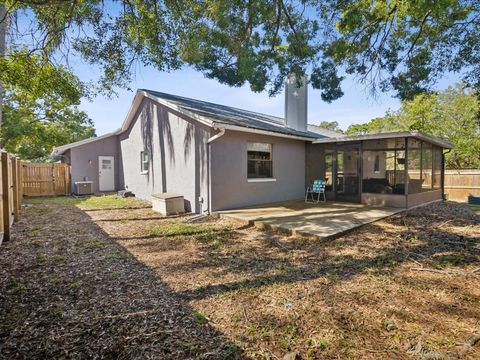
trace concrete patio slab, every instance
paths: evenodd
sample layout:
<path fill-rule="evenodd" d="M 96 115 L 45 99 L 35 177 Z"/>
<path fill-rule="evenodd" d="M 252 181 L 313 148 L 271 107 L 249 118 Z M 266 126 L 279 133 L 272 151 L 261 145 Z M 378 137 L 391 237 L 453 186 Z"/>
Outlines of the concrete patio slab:
<path fill-rule="evenodd" d="M 263 228 L 293 234 L 308 236 L 314 236 L 320 239 L 334 238 L 361 226 L 395 214 L 404 210 L 400 208 L 378 207 L 361 204 L 338 202 L 321 202 L 317 204 L 305 203 L 302 199 L 245 208 L 222 211 L 217 212 L 222 217 L 228 217 Z"/>

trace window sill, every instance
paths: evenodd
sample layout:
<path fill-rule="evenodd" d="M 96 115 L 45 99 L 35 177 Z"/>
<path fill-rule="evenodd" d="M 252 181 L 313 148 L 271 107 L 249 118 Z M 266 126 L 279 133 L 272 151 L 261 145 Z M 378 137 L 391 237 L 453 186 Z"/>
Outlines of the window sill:
<path fill-rule="evenodd" d="M 247 181 L 250 182 L 254 183 L 259 182 L 276 182 L 276 178 L 248 178 Z"/>
<path fill-rule="evenodd" d="M 149 172 L 147 171 L 142 171 L 141 170 L 140 175 L 148 175 Z"/>

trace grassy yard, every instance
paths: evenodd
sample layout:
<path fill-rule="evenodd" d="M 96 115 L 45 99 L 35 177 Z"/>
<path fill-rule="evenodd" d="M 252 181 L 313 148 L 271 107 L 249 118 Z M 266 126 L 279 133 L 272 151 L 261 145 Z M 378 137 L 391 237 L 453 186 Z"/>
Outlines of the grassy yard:
<path fill-rule="evenodd" d="M 224 219 L 211 219 L 202 223 L 184 222 L 185 218 L 162 218 L 137 200 L 113 197 L 83 199 L 57 198 L 32 201 L 14 230 L 13 241 L 0 247 L 0 353 L 8 355 L 75 356 L 99 354 L 106 357 L 205 358 L 249 358 L 280 359 L 288 353 L 296 353 L 299 358 L 424 359 L 459 357 L 466 359 L 480 359 L 480 342 L 470 348 L 465 342 L 480 331 L 480 224 L 470 210 L 462 204 L 444 203 L 413 210 L 366 226 L 338 239 L 326 242 L 269 233 Z"/>

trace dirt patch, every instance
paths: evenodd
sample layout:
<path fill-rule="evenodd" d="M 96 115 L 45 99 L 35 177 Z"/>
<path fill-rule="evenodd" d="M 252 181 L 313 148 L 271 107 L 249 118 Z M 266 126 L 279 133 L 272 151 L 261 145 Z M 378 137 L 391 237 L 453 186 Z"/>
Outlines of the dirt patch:
<path fill-rule="evenodd" d="M 240 357 L 240 350 L 209 324 L 198 319 L 197 312 L 151 270 L 118 245 L 82 211 L 76 208 L 74 204 L 46 200 L 36 203 L 25 210 L 19 223 L 15 224 L 11 242 L 2 244 L 0 251 L 0 358 L 72 358 L 211 358 Z M 146 209 L 127 209 L 122 215 L 117 211 L 110 211 L 111 219 L 118 219 L 133 213 L 137 216 L 153 215 Z"/>
<path fill-rule="evenodd" d="M 458 351 L 467 339 L 480 330 L 480 309 L 477 305 L 480 299 L 480 274 L 477 270 L 480 265 L 480 226 L 467 208 L 453 204 L 436 204 L 374 223 L 333 241 L 323 242 L 268 233 L 227 220 L 210 220 L 230 233 L 223 242 L 187 240 L 176 241 L 164 236 L 118 240 L 120 244 L 146 264 L 216 327 L 245 349 L 245 355 L 251 357 L 281 357 L 293 351 L 305 358 L 419 358 Z M 478 346 L 465 353 L 465 358 L 479 358 Z M 109 228 L 108 232 L 114 236 L 121 230 Z"/>
<path fill-rule="evenodd" d="M 73 340 L 57 335 L 82 329 L 78 346 L 86 344 L 92 352 L 117 344 L 131 356 L 154 356 L 165 340 L 156 333 L 167 326 L 173 339 L 193 345 L 195 355 L 169 341 L 172 351 L 167 357 L 212 357 L 279 358 L 292 352 L 305 359 L 323 358 L 408 359 L 444 358 L 460 355 L 465 359 L 480 359 L 480 345 L 472 340 L 473 347 L 465 345 L 480 329 L 480 224 L 468 208 L 455 203 L 439 203 L 416 209 L 366 226 L 336 240 L 323 241 L 272 234 L 228 220 L 210 219 L 204 223 L 183 223 L 188 217 L 163 218 L 147 209 L 88 209 L 82 212 L 70 205 L 49 204 L 45 202 L 30 208 L 15 231 L 20 239 L 0 249 L 2 280 L 6 285 L 2 296 L 2 341 L 8 349 L 40 346 L 46 337 L 51 353 L 66 341 L 73 353 L 77 348 Z M 60 323 L 69 331 L 59 330 L 57 318 L 43 315 L 41 304 L 55 304 L 68 298 L 66 315 L 73 325 L 63 319 Z M 54 256 L 63 256 L 53 245 L 55 241 L 68 243 L 63 251 L 70 261 L 53 263 Z M 155 321 L 146 315 L 128 317 L 124 314 L 153 309 L 160 312 Z M 44 277 L 53 273 L 65 279 L 43 289 Z M 42 248 L 48 263 L 38 263 L 37 248 Z M 94 313 L 116 317 L 96 323 Z M 143 333 L 133 344 L 126 340 L 133 333 Z M 157 322 L 173 312 L 173 323 Z M 105 267 L 106 258 L 123 258 Z M 41 291 L 37 297 L 31 289 L 35 286 Z M 26 319 L 30 330 L 23 334 Z M 85 329 L 93 327 L 91 336 Z M 55 216 L 45 213 L 51 210 Z"/>

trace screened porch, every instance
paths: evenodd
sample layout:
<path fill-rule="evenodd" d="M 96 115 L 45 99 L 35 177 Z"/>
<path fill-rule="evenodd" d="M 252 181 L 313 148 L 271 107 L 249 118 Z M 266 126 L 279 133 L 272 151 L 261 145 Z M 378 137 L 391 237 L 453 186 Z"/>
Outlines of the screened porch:
<path fill-rule="evenodd" d="M 451 148 L 451 144 L 439 139 L 416 132 L 393 133 L 321 139 L 307 146 L 307 170 L 306 174 L 307 184 L 316 179 L 325 179 L 327 199 L 338 201 L 345 201 L 376 205 L 400 207 L 409 207 L 436 200 L 442 199 L 442 193 L 444 158 L 443 151 L 447 148 Z"/>

